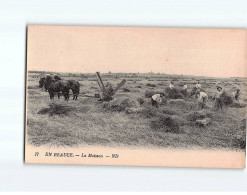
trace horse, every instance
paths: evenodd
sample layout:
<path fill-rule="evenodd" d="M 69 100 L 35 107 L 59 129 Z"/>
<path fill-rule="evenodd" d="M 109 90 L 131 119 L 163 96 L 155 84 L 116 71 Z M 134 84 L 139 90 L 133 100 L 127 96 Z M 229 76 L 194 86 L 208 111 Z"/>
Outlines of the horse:
<path fill-rule="evenodd" d="M 45 83 L 46 77 L 41 77 L 39 81 L 39 87 L 42 88 L 42 91 Z"/>
<path fill-rule="evenodd" d="M 47 87 L 48 86 L 44 84 L 48 81 L 49 83 L 51 80 L 54 81 L 62 80 L 61 77 L 60 77 L 56 75 L 55 76 L 51 76 L 41 77 L 39 81 L 39 87 L 42 88 L 44 87 L 47 91 L 48 90 Z"/>
<path fill-rule="evenodd" d="M 60 76 L 54 75 L 56 76 L 51 76 L 41 77 L 39 83 L 39 87 L 42 88 L 44 87 L 46 91 L 48 91 L 50 84 L 54 82 L 60 81 L 60 80 L 68 82 L 69 86 L 69 90 L 70 88 L 73 94 L 73 100 L 77 100 L 78 94 L 79 96 L 80 89 L 80 85 L 78 81 L 74 80 L 64 80 L 59 77 Z M 58 95 L 58 100 L 60 97 L 60 92 L 56 92 Z M 54 90 L 53 95 L 54 97 L 55 92 Z"/>
<path fill-rule="evenodd" d="M 70 86 L 69 82 L 68 82 L 64 80 L 59 80 L 54 82 L 54 81 L 50 83 L 51 84 L 47 86 L 48 92 L 50 96 L 50 99 L 54 99 L 54 94 L 57 93 L 58 95 L 58 100 L 60 97 L 60 93 L 61 91 L 66 101 L 70 100 L 69 99 L 69 94 Z"/>
<path fill-rule="evenodd" d="M 64 96 L 66 101 L 67 100 L 69 99 L 69 88 L 70 90 L 69 84 L 68 82 L 63 80 L 59 77 L 46 76 L 44 81 L 43 77 L 41 80 L 41 84 L 42 82 L 46 92 L 47 90 L 50 96 L 50 99 L 54 99 L 54 94 L 57 93 L 58 97 L 59 100 L 60 98 L 60 93 L 61 91 Z"/>
<path fill-rule="evenodd" d="M 69 82 L 69 87 L 72 91 L 73 95 L 73 100 L 77 100 L 78 94 L 79 96 L 80 89 L 80 85 L 78 81 L 74 80 L 67 80 L 68 84 Z"/>

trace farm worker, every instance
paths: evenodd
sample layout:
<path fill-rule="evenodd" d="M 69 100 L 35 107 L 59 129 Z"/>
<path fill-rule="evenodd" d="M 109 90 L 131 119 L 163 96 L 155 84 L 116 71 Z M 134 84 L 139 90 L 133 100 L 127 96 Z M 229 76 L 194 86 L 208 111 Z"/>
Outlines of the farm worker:
<path fill-rule="evenodd" d="M 196 88 L 199 89 L 201 88 L 201 83 L 200 85 L 199 80 L 196 85 Z"/>
<path fill-rule="evenodd" d="M 187 89 L 187 87 L 188 89 L 187 84 L 184 84 L 182 89 L 180 90 L 181 94 L 182 94 L 186 97 L 188 94 Z"/>
<path fill-rule="evenodd" d="M 214 95 L 211 100 L 215 100 L 214 108 L 219 109 L 219 108 L 222 109 L 223 108 L 223 104 L 221 100 L 220 101 L 220 97 L 223 92 L 223 88 L 220 86 L 215 87 L 217 88 L 217 90 L 215 94 Z"/>
<path fill-rule="evenodd" d="M 208 99 L 208 95 L 204 92 L 199 90 L 196 92 L 197 102 L 201 109 L 207 108 L 206 107 L 206 103 Z"/>
<path fill-rule="evenodd" d="M 174 86 L 172 80 L 169 84 L 169 88 L 173 90 L 174 88 Z"/>
<path fill-rule="evenodd" d="M 233 99 L 234 100 L 239 101 L 240 91 L 240 89 L 236 89 L 236 91 L 232 93 Z"/>
<path fill-rule="evenodd" d="M 162 104 L 162 97 L 165 95 L 162 93 L 158 94 L 154 94 L 151 98 L 151 100 L 152 106 L 153 106 L 157 108 L 158 108 L 158 106 L 161 102 Z"/>

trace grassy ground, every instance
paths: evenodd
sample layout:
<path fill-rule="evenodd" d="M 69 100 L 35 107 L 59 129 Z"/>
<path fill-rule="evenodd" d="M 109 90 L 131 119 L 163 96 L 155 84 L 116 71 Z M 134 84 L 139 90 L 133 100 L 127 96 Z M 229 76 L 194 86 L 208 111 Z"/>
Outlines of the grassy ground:
<path fill-rule="evenodd" d="M 246 108 L 227 107 L 220 111 L 212 110 L 213 102 L 207 102 L 208 108 L 202 111 L 198 111 L 193 98 L 189 98 L 182 100 L 169 101 L 158 108 L 158 109 L 151 107 L 150 98 L 145 98 L 145 93 L 147 90 L 164 92 L 164 89 L 167 85 L 172 76 L 155 74 L 137 75 L 125 74 L 116 79 L 114 74 L 102 76 L 104 82 L 110 82 L 115 86 L 124 78 L 128 81 L 119 92 L 114 96 L 116 99 L 109 103 L 99 102 L 97 98 L 81 97 L 82 94 L 89 94 L 93 95 L 99 92 L 95 75 L 88 75 L 88 79 L 82 76 L 65 74 L 61 76 L 66 79 L 75 79 L 79 81 L 81 85 L 81 93 L 77 101 L 64 101 L 62 96 L 61 99 L 49 100 L 48 93 L 41 90 L 38 86 L 38 73 L 29 73 L 28 80 L 27 128 L 28 142 L 34 145 L 39 146 L 43 145 L 50 146 L 100 145 L 118 147 L 140 147 L 151 148 L 155 147 L 164 148 L 193 148 L 216 149 L 228 149 L 241 150 L 245 149 L 246 123 L 245 119 Z M 246 87 L 247 80 L 237 78 L 219 79 L 203 77 L 173 76 L 174 86 L 181 86 L 186 81 L 190 91 L 199 78 L 202 85 L 210 97 L 214 94 L 216 84 L 221 84 L 229 94 L 236 88 L 241 88 L 241 95 L 240 100 L 242 105 L 246 105 L 247 85 Z M 198 126 L 194 120 L 205 118 L 210 118 L 210 124 L 204 127 Z M 142 99 L 142 105 L 137 101 Z"/>

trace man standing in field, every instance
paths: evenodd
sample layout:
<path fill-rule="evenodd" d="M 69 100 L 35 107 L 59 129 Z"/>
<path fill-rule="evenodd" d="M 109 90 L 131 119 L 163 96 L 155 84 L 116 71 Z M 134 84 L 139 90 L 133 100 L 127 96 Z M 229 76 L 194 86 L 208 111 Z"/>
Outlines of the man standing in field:
<path fill-rule="evenodd" d="M 198 81 L 196 85 L 197 90 L 198 89 L 201 89 L 201 85 L 199 81 Z"/>
<path fill-rule="evenodd" d="M 221 86 L 217 86 L 217 90 L 215 94 L 214 95 L 211 100 L 215 100 L 214 108 L 218 110 L 218 109 L 222 109 L 223 107 L 223 103 L 220 98 L 223 92 L 224 92 L 222 87 Z"/>
<path fill-rule="evenodd" d="M 157 108 L 160 106 L 158 105 L 162 103 L 162 98 L 164 95 L 164 93 L 159 93 L 161 94 L 155 94 L 151 97 L 151 101 L 152 105 L 153 106 Z"/>

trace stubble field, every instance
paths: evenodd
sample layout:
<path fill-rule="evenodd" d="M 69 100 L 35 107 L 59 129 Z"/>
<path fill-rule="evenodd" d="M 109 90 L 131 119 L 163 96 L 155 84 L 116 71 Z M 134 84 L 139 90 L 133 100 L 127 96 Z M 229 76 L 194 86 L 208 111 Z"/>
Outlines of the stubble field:
<path fill-rule="evenodd" d="M 85 96 L 93 95 L 99 92 L 95 74 L 69 74 L 61 73 L 60 75 L 64 80 L 73 79 L 80 81 L 80 94 L 77 101 L 73 101 L 71 97 L 69 101 L 64 101 L 63 96 L 59 101 L 56 96 L 54 100 L 49 100 L 49 94 L 38 87 L 40 74 L 39 72 L 28 72 L 27 99 L 27 141 L 31 144 L 37 146 L 75 147 L 92 145 L 116 147 L 172 148 L 197 149 L 214 149 L 237 150 L 245 150 L 246 136 L 246 118 L 247 88 L 247 79 L 235 78 L 220 78 L 198 77 L 178 75 L 152 74 L 101 74 L 104 83 L 110 82 L 115 88 L 122 79 L 127 79 L 126 83 L 114 96 L 114 100 L 107 102 L 100 102 L 97 98 Z M 210 99 L 216 91 L 216 85 L 220 84 L 226 92 L 231 93 L 237 88 L 241 89 L 240 102 L 240 106 L 233 105 L 222 110 L 213 110 L 213 101 L 208 100 L 206 109 L 199 110 L 195 102 L 195 98 L 187 98 L 172 100 L 168 99 L 158 108 L 151 107 L 150 95 L 154 92 L 164 92 L 170 80 L 174 80 L 174 86 L 178 88 L 187 83 L 189 92 L 194 87 L 197 81 L 201 82 L 203 88 L 207 93 Z M 206 118 L 210 119 L 210 123 L 205 126 L 198 125 L 197 120 L 202 120 Z"/>

